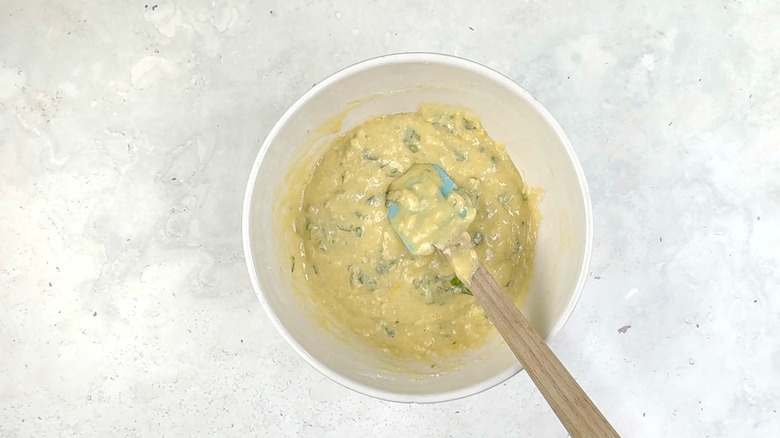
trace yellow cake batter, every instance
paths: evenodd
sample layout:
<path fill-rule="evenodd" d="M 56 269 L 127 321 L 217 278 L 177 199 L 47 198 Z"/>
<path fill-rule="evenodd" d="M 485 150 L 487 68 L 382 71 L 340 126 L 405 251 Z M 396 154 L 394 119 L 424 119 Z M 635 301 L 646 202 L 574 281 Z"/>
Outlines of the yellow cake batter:
<path fill-rule="evenodd" d="M 301 269 L 312 299 L 331 322 L 352 331 L 369 343 L 404 359 L 429 360 L 481 345 L 494 328 L 447 261 L 437 252 L 413 256 L 392 228 L 387 216 L 386 195 L 389 184 L 417 163 L 437 164 L 448 174 L 476 209 L 476 218 L 467 228 L 480 260 L 521 306 L 530 285 L 535 241 L 539 217 L 532 191 L 527 188 L 501 145 L 490 138 L 476 117 L 464 110 L 450 107 L 422 106 L 417 112 L 389 115 L 368 120 L 336 139 L 316 164 L 302 194 L 295 223 L 296 245 L 292 269 Z"/>

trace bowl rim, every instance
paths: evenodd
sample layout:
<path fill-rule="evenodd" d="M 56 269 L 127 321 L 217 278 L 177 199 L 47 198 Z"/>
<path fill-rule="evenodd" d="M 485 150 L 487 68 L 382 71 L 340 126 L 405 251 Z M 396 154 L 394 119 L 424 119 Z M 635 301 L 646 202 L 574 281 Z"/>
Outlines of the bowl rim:
<path fill-rule="evenodd" d="M 507 76 L 480 63 L 456 56 L 429 52 L 407 52 L 383 55 L 355 63 L 332 74 L 307 91 L 290 106 L 270 130 L 258 152 L 250 172 L 243 202 L 242 223 L 243 249 L 247 268 L 254 291 L 271 322 L 288 344 L 311 366 L 323 375 L 346 388 L 362 394 L 387 401 L 407 403 L 432 403 L 450 401 L 481 393 L 506 381 L 523 369 L 519 362 L 515 366 L 475 384 L 454 390 L 424 394 L 411 394 L 382 390 L 360 383 L 328 367 L 311 355 L 296 341 L 278 318 L 268 302 L 256 271 L 250 236 L 250 205 L 259 171 L 270 145 L 292 116 L 315 95 L 325 90 L 332 84 L 359 72 L 395 63 L 435 63 L 472 71 L 504 86 L 529 103 L 546 122 L 551 126 L 563 145 L 577 176 L 584 204 L 585 220 L 585 246 L 578 280 L 568 304 L 560 318 L 551 328 L 544 340 L 548 343 L 558 334 L 569 319 L 581 296 L 588 274 L 592 250 L 593 228 L 592 208 L 589 190 L 583 169 L 568 138 L 559 124 L 548 110 L 526 90 Z"/>

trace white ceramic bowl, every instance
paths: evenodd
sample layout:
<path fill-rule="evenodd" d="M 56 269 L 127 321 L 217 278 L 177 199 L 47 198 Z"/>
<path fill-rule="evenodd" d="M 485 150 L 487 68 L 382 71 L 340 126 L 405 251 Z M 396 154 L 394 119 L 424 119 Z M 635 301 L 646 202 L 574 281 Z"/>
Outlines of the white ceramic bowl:
<path fill-rule="evenodd" d="M 250 174 L 243 207 L 243 244 L 251 281 L 259 299 L 282 336 L 309 363 L 323 374 L 350 389 L 382 399 L 406 402 L 437 402 L 468 396 L 497 385 L 520 371 L 521 367 L 498 335 L 490 339 L 486 346 L 463 357 L 459 368 L 436 375 L 406 373 L 389 366 L 380 354 L 324 329 L 292 282 L 289 255 L 284 249 L 289 231 L 279 220 L 281 210 L 288 207 L 283 202 L 291 190 L 299 190 L 304 178 L 288 179 L 288 171 L 299 161 L 313 162 L 334 135 L 323 135 L 322 127 L 337 126 L 341 118 L 341 133 L 372 116 L 414 110 L 422 103 L 446 103 L 464 106 L 479 116 L 491 137 L 506 144 L 508 152 L 527 183 L 543 190 L 539 206 L 542 216 L 537 241 L 533 282 L 524 312 L 531 322 L 548 341 L 561 329 L 573 310 L 586 278 L 592 239 L 592 216 L 589 195 L 582 169 L 563 131 L 547 110 L 527 92 L 508 78 L 488 68 L 470 61 L 445 55 L 412 53 L 384 56 L 356 64 L 331 76 L 307 92 L 277 122 L 262 145 Z"/>

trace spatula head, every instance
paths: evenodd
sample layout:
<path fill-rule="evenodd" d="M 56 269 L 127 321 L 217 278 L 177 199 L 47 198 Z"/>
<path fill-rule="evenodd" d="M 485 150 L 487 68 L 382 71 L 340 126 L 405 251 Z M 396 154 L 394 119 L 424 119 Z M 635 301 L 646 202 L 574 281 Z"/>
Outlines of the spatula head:
<path fill-rule="evenodd" d="M 388 185 L 387 198 L 388 217 L 393 228 L 413 255 L 419 256 L 432 254 L 436 249 L 444 249 L 449 244 L 462 236 L 476 216 L 476 211 L 468 196 L 459 191 L 458 187 L 442 168 L 435 164 L 414 164 L 407 171 Z"/>

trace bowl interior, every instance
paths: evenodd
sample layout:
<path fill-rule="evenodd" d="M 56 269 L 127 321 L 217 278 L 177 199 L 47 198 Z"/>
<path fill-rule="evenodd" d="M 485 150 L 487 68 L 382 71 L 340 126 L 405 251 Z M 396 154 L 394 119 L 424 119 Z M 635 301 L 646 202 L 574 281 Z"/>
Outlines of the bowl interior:
<path fill-rule="evenodd" d="M 392 359 L 365 347 L 358 340 L 323 329 L 304 293 L 295 292 L 288 249 L 289 222 L 279 220 L 289 209 L 289 194 L 301 190 L 309 171 L 288 175 L 290 168 L 310 166 L 333 137 L 372 116 L 414 110 L 422 103 L 454 104 L 466 107 L 479 116 L 491 137 L 506 144 L 508 152 L 528 185 L 542 190 L 539 206 L 542 216 L 538 235 L 533 282 L 524 312 L 536 329 L 548 339 L 559 330 L 573 309 L 585 278 L 591 238 L 590 205 L 582 172 L 568 142 L 555 121 L 530 95 L 504 76 L 472 62 L 440 55 L 406 54 L 374 59 L 343 70 L 312 89 L 285 114 L 266 139 L 251 174 L 244 209 L 244 243 L 252 282 L 260 298 L 280 332 L 305 359 L 323 373 L 349 388 L 387 400 L 427 402 L 446 400 L 473 394 L 499 383 L 520 370 L 519 364 L 497 335 L 486 346 L 463 357 L 460 367 L 445 372 L 426 370 L 410 373 L 393 366 Z"/>

